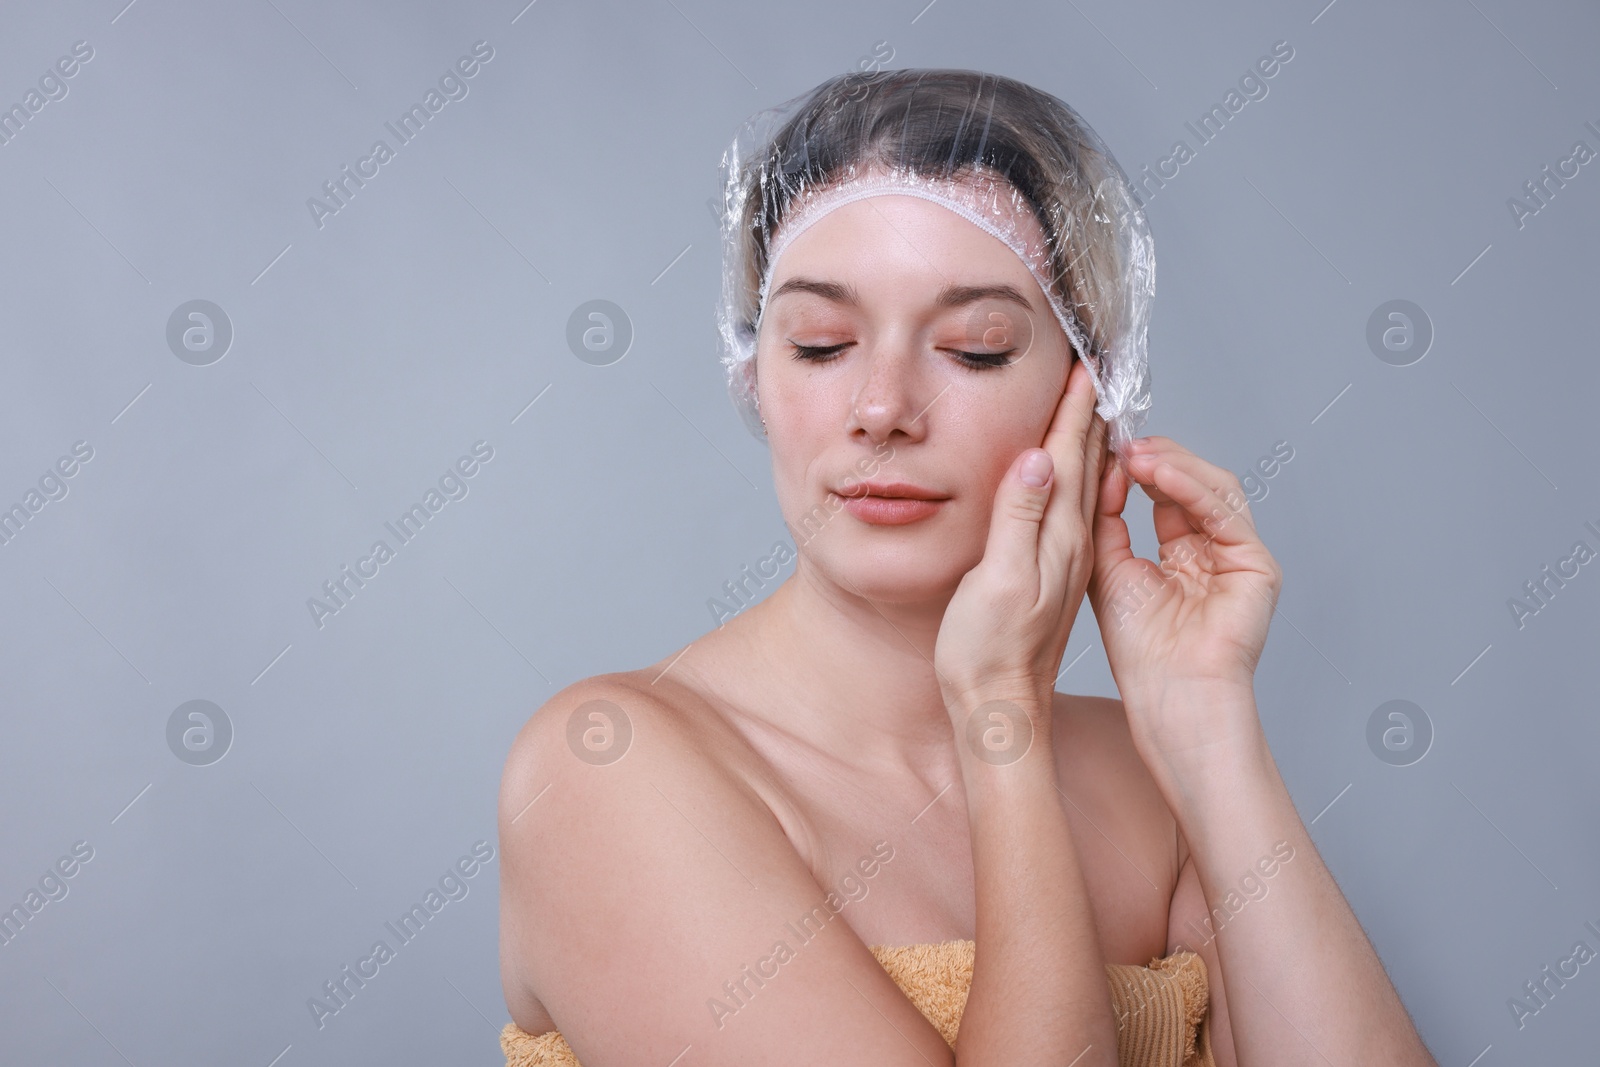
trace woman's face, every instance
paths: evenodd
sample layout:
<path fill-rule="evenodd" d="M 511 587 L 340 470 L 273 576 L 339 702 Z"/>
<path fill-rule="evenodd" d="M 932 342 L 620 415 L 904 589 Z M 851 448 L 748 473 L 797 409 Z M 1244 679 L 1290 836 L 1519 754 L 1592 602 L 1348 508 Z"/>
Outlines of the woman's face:
<path fill-rule="evenodd" d="M 771 449 L 779 505 L 803 558 L 846 589 L 879 601 L 910 602 L 948 598 L 964 574 L 982 558 L 997 484 L 1020 451 L 1040 445 L 1066 383 L 1073 351 L 1027 266 L 1007 245 L 943 206 L 907 195 L 879 195 L 834 208 L 793 240 L 777 261 L 757 341 L 757 389 Z M 899 482 L 941 499 L 931 504 L 894 503 L 869 495 Z"/>

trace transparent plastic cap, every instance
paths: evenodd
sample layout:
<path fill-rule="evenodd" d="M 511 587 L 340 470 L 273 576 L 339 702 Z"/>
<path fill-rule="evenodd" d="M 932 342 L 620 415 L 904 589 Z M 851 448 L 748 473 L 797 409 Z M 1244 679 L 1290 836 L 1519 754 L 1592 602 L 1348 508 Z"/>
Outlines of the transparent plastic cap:
<path fill-rule="evenodd" d="M 1146 335 L 1156 276 L 1152 236 L 1129 181 L 1103 142 L 1069 105 L 1046 92 L 1009 78 L 964 69 L 905 69 L 840 75 L 779 106 L 758 112 L 742 125 L 722 157 L 722 288 L 717 319 L 730 396 L 752 434 L 764 439 L 756 385 L 755 345 L 772 271 L 786 246 L 830 210 L 868 196 L 906 194 L 941 204 L 1007 244 L 1028 266 L 1074 350 L 1094 374 L 1098 412 L 1109 423 L 1111 448 L 1121 456 L 1144 422 L 1151 402 Z"/>

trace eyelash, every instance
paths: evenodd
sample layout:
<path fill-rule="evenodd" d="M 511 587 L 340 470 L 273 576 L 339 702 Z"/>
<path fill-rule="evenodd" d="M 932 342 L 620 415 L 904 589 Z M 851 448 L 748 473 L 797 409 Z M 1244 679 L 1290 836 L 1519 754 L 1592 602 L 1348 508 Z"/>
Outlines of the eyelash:
<path fill-rule="evenodd" d="M 974 370 L 998 369 L 1010 364 L 1008 357 L 1017 351 L 1013 348 L 997 353 L 975 353 L 958 350 L 955 352 L 964 366 Z M 805 346 L 790 342 L 794 350 L 793 359 L 818 363 L 830 362 L 846 346 L 843 344 L 831 346 Z"/>

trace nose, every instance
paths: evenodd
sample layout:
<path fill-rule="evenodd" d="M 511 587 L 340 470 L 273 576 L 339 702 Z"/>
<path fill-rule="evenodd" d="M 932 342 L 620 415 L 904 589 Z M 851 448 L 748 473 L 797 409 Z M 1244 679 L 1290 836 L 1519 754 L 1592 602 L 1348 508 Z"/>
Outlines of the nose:
<path fill-rule="evenodd" d="M 856 386 L 846 429 L 852 434 L 863 434 L 875 444 L 887 441 L 898 431 L 911 440 L 921 440 L 926 434 L 928 408 L 934 398 L 924 396 L 925 388 L 916 353 L 910 344 L 890 341 L 878 345 L 860 364 L 862 377 Z"/>

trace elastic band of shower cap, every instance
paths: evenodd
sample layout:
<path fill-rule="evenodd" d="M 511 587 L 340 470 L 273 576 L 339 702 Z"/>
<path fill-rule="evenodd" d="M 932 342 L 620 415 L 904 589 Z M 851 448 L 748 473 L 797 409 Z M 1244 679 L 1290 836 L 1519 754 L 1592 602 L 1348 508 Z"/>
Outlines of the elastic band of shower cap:
<path fill-rule="evenodd" d="M 973 71 L 913 69 L 844 75 L 746 121 L 723 156 L 722 238 L 723 284 L 717 319 L 729 394 L 750 433 L 765 441 L 756 385 L 755 355 L 761 320 L 778 260 L 791 243 L 832 210 L 873 196 L 910 195 L 940 205 L 1005 243 L 1025 264 L 1074 350 L 1093 373 L 1097 412 L 1107 421 L 1111 448 L 1122 457 L 1152 404 L 1145 338 L 1154 287 L 1154 251 L 1144 214 L 1124 173 L 1092 129 L 1065 102 L 1023 83 Z M 1002 170 L 1001 159 L 1028 175 L 1032 199 Z"/>

